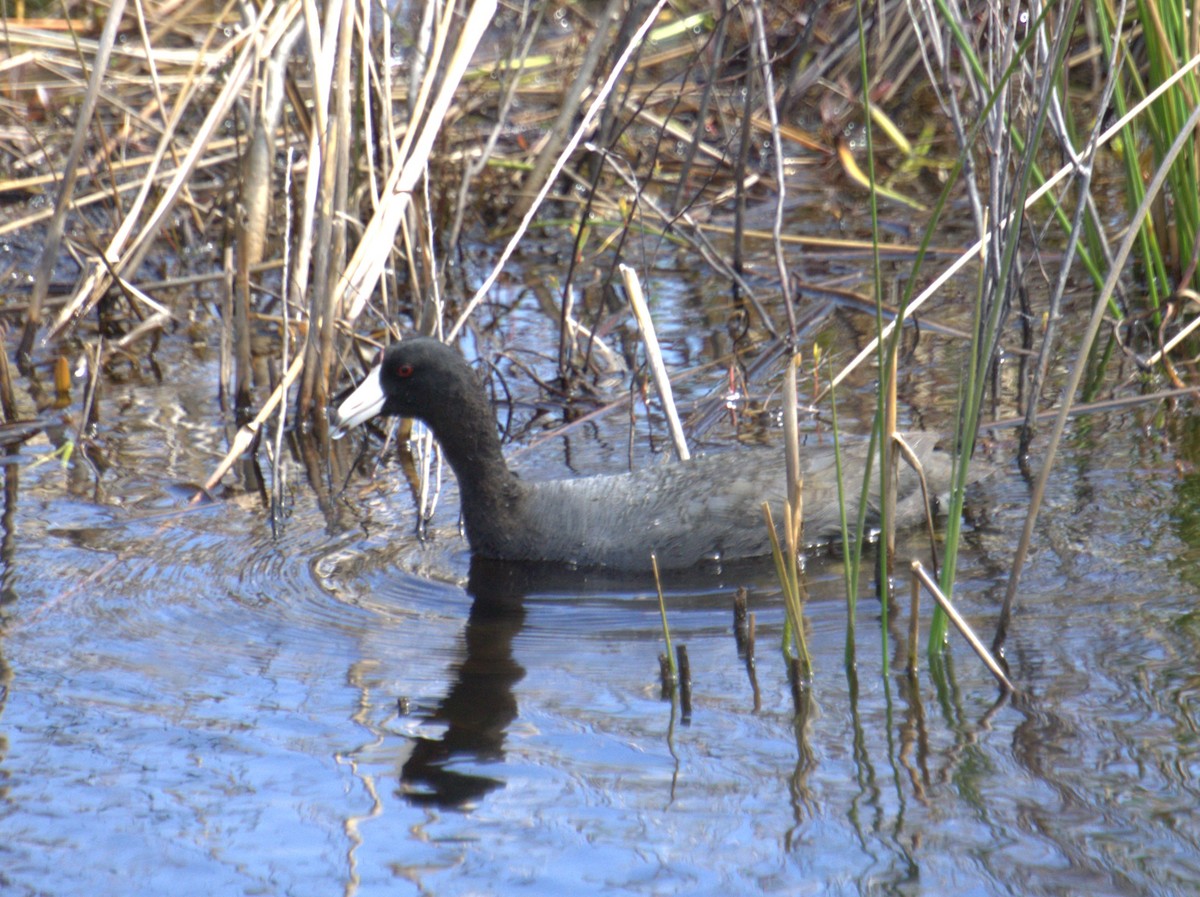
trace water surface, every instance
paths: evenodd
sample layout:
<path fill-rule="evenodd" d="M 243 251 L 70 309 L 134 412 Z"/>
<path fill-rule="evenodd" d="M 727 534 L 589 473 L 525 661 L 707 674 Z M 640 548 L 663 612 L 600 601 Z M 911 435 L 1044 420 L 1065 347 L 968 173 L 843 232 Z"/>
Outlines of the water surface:
<path fill-rule="evenodd" d="M 123 413 L 102 417 L 103 469 L 49 460 L 45 440 L 31 442 L 12 466 L 4 539 L 3 690 L 0 694 L 0 883 L 5 894 L 475 894 L 480 893 L 1193 894 L 1200 879 L 1198 685 L 1200 618 L 1196 611 L 1197 491 L 1185 440 L 1167 449 L 1135 411 L 1077 427 L 1054 477 L 1006 647 L 1013 678 L 1030 698 L 1001 702 L 995 683 L 956 637 L 941 672 L 904 676 L 907 609 L 892 614 L 884 675 L 879 601 L 864 593 L 858 611 L 856 669 L 843 667 L 847 611 L 837 558 L 811 559 L 807 611 L 816 673 L 810 701 L 798 716 L 778 649 L 784 610 L 768 564 L 748 564 L 666 578 L 672 639 L 687 646 L 694 680 L 690 720 L 661 692 L 657 658 L 663 647 L 657 600 L 648 581 L 472 564 L 457 531 L 453 487 L 448 487 L 427 542 L 413 537 L 413 500 L 392 460 L 370 480 L 313 483 L 292 463 L 285 514 L 276 533 L 258 496 L 228 491 L 193 509 L 187 484 L 205 480 L 224 446 L 209 363 L 168 347 L 172 379 L 110 385 L 101 401 Z M 1029 488 L 1005 459 L 978 492 L 960 575 L 960 606 L 987 639 L 992 632 Z M 625 457 L 618 430 L 600 426 L 519 454 L 526 475 L 619 467 Z M 732 593 L 746 585 L 758 627 L 752 673 L 732 637 Z"/>

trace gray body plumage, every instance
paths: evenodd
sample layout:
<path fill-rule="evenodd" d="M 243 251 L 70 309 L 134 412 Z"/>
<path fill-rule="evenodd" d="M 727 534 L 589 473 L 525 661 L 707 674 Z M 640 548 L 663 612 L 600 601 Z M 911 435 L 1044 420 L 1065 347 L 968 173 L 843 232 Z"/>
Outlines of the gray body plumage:
<path fill-rule="evenodd" d="M 431 339 L 410 339 L 389 348 L 380 365 L 338 409 L 339 427 L 347 428 L 380 413 L 418 417 L 432 429 L 459 481 L 464 523 L 473 552 L 502 560 L 544 561 L 635 570 L 649 569 L 653 552 L 662 568 L 685 568 L 710 560 L 731 560 L 770 554 L 770 542 L 760 505 L 767 500 L 779 525 L 787 486 L 783 450 L 735 449 L 680 462 L 654 464 L 633 473 L 530 482 L 512 474 L 504 460 L 491 408 L 472 369 L 451 349 Z M 809 544 L 829 541 L 840 532 L 840 513 L 833 446 L 801 447 L 804 507 L 804 539 Z M 906 437 L 923 466 L 933 498 L 947 490 L 952 466 L 951 456 L 935 449 L 935 437 L 920 432 Z M 895 517 L 899 526 L 911 526 L 925 517 L 918 476 L 901 461 Z M 848 521 L 853 524 L 867 460 L 866 442 L 842 447 Z M 874 460 L 868 527 L 878 523 L 879 466 Z"/>
<path fill-rule="evenodd" d="M 737 449 L 686 461 L 657 463 L 633 473 L 521 483 L 513 516 L 523 524 L 479 535 L 484 544 L 478 550 L 508 559 L 561 561 L 634 570 L 649 568 L 651 551 L 662 568 L 685 568 L 704 562 L 756 557 L 771 553 L 770 540 L 760 505 L 768 500 L 777 525 L 782 525 L 786 482 L 783 450 Z M 826 543 L 840 536 L 841 524 L 833 447 L 822 446 L 814 450 L 801 449 L 801 465 L 804 472 L 803 538 L 807 544 Z M 907 527 L 923 519 L 924 505 L 917 476 L 903 462 L 897 492 L 897 523 Z M 842 448 L 848 522 L 854 527 L 867 446 L 861 443 Z M 933 449 L 933 439 L 924 433 L 909 439 L 922 461 L 931 490 L 949 483 L 950 457 Z M 878 526 L 878 463 L 874 465 L 867 526 Z"/>

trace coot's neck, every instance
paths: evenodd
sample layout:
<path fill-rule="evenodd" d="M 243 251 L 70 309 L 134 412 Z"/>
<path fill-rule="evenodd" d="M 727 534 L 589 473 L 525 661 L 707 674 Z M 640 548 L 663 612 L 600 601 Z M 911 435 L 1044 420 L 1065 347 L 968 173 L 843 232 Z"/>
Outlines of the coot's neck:
<path fill-rule="evenodd" d="M 521 482 L 508 468 L 497 433 L 494 412 L 472 370 L 464 366 L 464 375 L 447 384 L 447 402 L 426 420 L 459 482 L 461 507 L 468 538 L 474 550 L 489 553 L 516 527 L 513 517 L 521 490 Z"/>

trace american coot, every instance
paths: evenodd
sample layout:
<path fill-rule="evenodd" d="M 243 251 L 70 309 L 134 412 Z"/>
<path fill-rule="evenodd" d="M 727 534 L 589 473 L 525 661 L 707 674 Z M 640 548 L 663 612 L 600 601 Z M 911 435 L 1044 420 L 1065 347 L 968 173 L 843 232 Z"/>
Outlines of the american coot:
<path fill-rule="evenodd" d="M 364 381 L 338 408 L 336 426 L 340 432 L 381 414 L 417 418 L 428 424 L 456 475 L 467 536 L 473 551 L 485 557 L 507 560 L 560 562 L 634 570 L 648 569 L 652 551 L 663 568 L 684 568 L 709 560 L 729 560 L 770 554 L 770 544 L 761 510 L 762 500 L 771 501 L 776 521 L 782 520 L 781 505 L 786 489 L 782 451 L 741 448 L 681 462 L 655 464 L 631 473 L 528 483 L 510 471 L 504 459 L 493 412 L 475 372 L 456 351 L 430 338 L 409 338 L 390 347 Z M 811 543 L 827 541 L 840 531 L 834 452 L 832 447 L 802 448 L 805 540 Z M 935 448 L 932 434 L 912 434 L 907 438 L 921 460 L 932 494 L 939 495 L 950 481 L 951 458 Z M 912 525 L 925 518 L 918 477 L 902 462 L 896 516 L 898 525 Z M 849 519 L 854 521 L 867 453 L 865 442 L 842 447 Z M 877 524 L 878 470 L 872 477 L 876 493 L 868 519 Z"/>

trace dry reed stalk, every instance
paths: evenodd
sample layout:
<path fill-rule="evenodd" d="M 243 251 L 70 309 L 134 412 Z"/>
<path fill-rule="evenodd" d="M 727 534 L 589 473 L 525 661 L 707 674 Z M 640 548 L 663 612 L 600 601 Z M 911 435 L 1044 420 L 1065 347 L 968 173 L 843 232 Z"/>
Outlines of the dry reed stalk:
<path fill-rule="evenodd" d="M 140 261 L 178 200 L 185 184 L 199 164 L 209 142 L 218 129 L 251 73 L 255 42 L 248 37 L 250 31 L 234 37 L 224 47 L 231 53 L 240 44 L 241 48 L 227 76 L 224 86 L 212 104 L 182 162 L 174 173 L 162 195 L 136 235 L 132 235 L 149 194 L 153 179 L 146 178 L 133 205 L 103 251 L 104 262 L 99 258 L 90 258 L 84 275 L 72 296 L 53 324 L 48 339 L 56 338 L 76 319 L 90 311 L 111 284 L 113 275 L 120 275 Z M 156 168 L 168 151 L 173 132 L 194 94 L 188 94 L 176 106 L 156 150 L 152 171 Z M 280 38 L 289 19 L 286 9 L 261 23 L 262 39 L 270 43 Z"/>
<path fill-rule="evenodd" d="M 329 104 L 333 62 L 322 31 L 320 17 L 312 0 L 303 0 L 303 20 L 312 76 L 311 89 L 313 97 L 311 126 L 308 131 L 305 156 L 307 160 L 298 206 L 300 214 L 288 244 L 291 261 L 287 273 L 287 289 L 283 299 L 297 309 L 302 309 L 311 287 L 310 274 L 314 249 L 314 230 L 319 208 L 318 198 L 321 186 L 329 124 Z M 304 352 L 297 354 L 297 361 L 303 364 Z"/>
<path fill-rule="evenodd" d="M 250 406 L 252 379 L 250 310 L 251 306 L 251 271 L 263 261 L 266 252 L 267 228 L 273 196 L 271 175 L 276 144 L 276 135 L 282 115 L 285 95 L 285 67 L 292 50 L 302 33 L 303 20 L 297 18 L 267 55 L 260 54 L 254 63 L 258 76 L 251 81 L 258 87 L 251 102 L 252 114 L 249 138 L 243 160 L 240 189 L 241 211 L 237 220 L 237 267 L 235 279 L 234 352 L 236 360 L 234 404 L 239 413 Z"/>
<path fill-rule="evenodd" d="M 289 151 L 285 170 L 283 189 L 285 212 L 284 232 L 282 241 L 284 256 L 283 261 L 284 283 L 282 292 L 283 300 L 280 304 L 282 320 L 280 346 L 280 370 L 287 370 L 290 365 L 289 351 L 290 347 L 288 285 L 287 281 L 288 265 L 294 215 L 294 204 L 290 201 L 293 187 L 294 153 Z M 284 433 L 287 425 L 287 412 L 286 403 L 280 402 L 273 451 L 271 455 L 272 486 L 271 493 L 271 517 L 273 530 L 283 514 L 286 468 L 283 446 Z M 321 482 L 321 477 L 314 477 L 312 482 Z"/>
<path fill-rule="evenodd" d="M 794 234 L 780 234 L 778 239 L 785 245 L 792 245 L 805 249 L 849 253 L 870 253 L 874 247 L 872 242 L 858 239 Z M 920 246 L 906 243 L 879 244 L 881 255 L 896 257 L 916 255 L 920 250 Z M 775 241 L 775 235 L 770 231 L 751 228 L 745 228 L 742 233 L 743 238 L 750 240 Z M 698 226 L 705 232 L 729 236 L 735 235 L 732 227 L 706 221 Z M 925 250 L 926 254 L 960 256 L 965 250 L 961 247 L 943 247 L 931 246 Z"/>
<path fill-rule="evenodd" d="M 332 368 L 332 338 L 336 305 L 334 285 L 343 268 L 346 249 L 345 225 L 348 213 L 348 173 L 353 163 L 350 128 L 352 110 L 350 69 L 353 59 L 353 1 L 340 0 L 324 7 L 326 28 L 320 37 L 318 64 L 321 69 L 319 96 L 330 106 L 317 119 L 317 131 L 321 139 L 319 162 L 309 173 L 316 179 L 316 203 L 312 255 L 313 270 L 308 306 L 309 332 L 304 351 L 305 366 L 297 403 L 298 414 L 306 418 L 315 408 L 322 409 L 326 406 L 329 374 Z"/>
<path fill-rule="evenodd" d="M 42 303 L 46 295 L 51 275 L 58 258 L 67 213 L 70 208 L 77 169 L 99 100 L 100 91 L 124 8 L 124 0 L 114 0 L 98 45 L 88 86 L 78 118 L 66 162 L 66 171 L 61 180 L 52 218 L 47 227 L 41 256 L 36 271 L 33 291 L 18 351 L 19 364 L 26 364 L 42 321 Z"/>
<path fill-rule="evenodd" d="M 586 90 L 591 87 L 593 74 L 599 64 L 602 50 L 611 45 L 606 33 L 617 19 L 617 14 L 623 0 L 609 0 L 600 16 L 599 33 L 593 36 L 582 61 L 563 100 L 556 120 L 548 130 L 545 140 L 515 202 L 511 206 L 508 216 L 510 223 L 517 224 L 539 202 L 545 186 L 557 176 L 557 170 L 561 168 L 556 159 L 576 118 Z"/>
<path fill-rule="evenodd" d="M 378 207 L 366 226 L 354 253 L 333 292 L 333 308 L 338 309 L 347 324 L 352 325 L 362 312 L 390 254 L 391 244 L 410 205 L 412 192 L 424 171 L 438 131 L 454 99 L 455 91 L 495 10 L 495 0 L 483 0 L 474 5 L 463 26 L 458 43 L 444 73 L 437 77 L 429 77 L 422 84 L 418 109 L 425 110 L 423 98 L 433 94 L 435 81 L 439 86 L 419 129 L 410 128 L 406 131 L 402 145 L 396 155 L 397 163 L 390 172 Z M 447 19 L 438 32 L 444 35 L 450 26 Z M 433 53 L 431 63 L 436 62 L 441 56 Z M 453 14 L 453 7 L 448 7 L 447 16 Z"/>
<path fill-rule="evenodd" d="M 507 262 L 527 231 L 534 216 L 549 193 L 557 177 L 610 97 L 617 81 L 629 59 L 640 46 L 646 34 L 665 5 L 666 0 L 657 0 L 654 6 L 648 11 L 622 53 L 615 61 L 607 79 L 597 92 L 593 101 L 569 140 L 558 157 L 530 206 L 491 271 L 460 313 L 447 335 L 447 340 L 453 340 L 461 330 L 470 315 L 483 299 L 499 277 Z"/>

